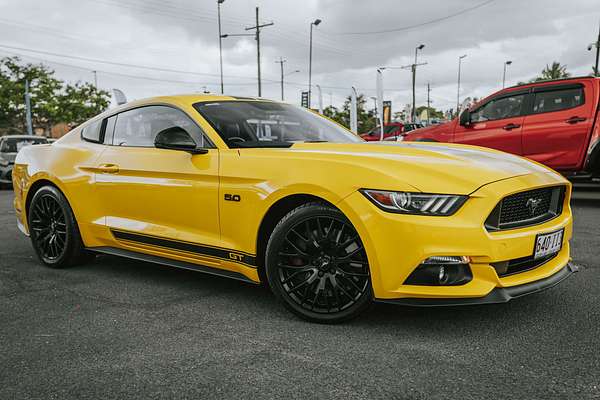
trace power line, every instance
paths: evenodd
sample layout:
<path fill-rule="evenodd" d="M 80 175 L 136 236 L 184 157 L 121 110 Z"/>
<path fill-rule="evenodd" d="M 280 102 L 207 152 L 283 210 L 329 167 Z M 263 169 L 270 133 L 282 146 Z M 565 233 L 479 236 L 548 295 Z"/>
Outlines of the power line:
<path fill-rule="evenodd" d="M 122 73 L 109 71 L 98 69 L 92 70 L 89 68 L 77 65 L 39 58 L 14 52 L 4 52 L 6 54 L 19 56 L 45 63 L 58 65 L 90 72 L 95 71 L 107 75 L 119 76 L 124 77 L 142 80 L 181 84 L 192 85 L 213 85 L 217 86 L 219 82 L 185 81 L 181 80 L 158 78 Z M 245 86 L 252 86 L 256 84 L 252 82 L 248 83 L 235 82 L 230 85 Z M 266 84 L 274 84 L 277 82 L 269 82 Z"/>
<path fill-rule="evenodd" d="M 219 77 L 219 74 L 211 73 L 204 73 L 156 67 L 142 65 L 118 62 L 86 57 L 76 56 L 40 50 L 2 44 L 0 44 L 0 48 L 23 51 L 54 56 L 64 58 L 111 65 L 126 67 L 136 68 L 155 71 L 201 76 Z M 254 79 L 253 77 L 241 76 L 232 76 L 232 78 L 247 79 Z M 268 81 L 277 83 L 280 81 L 273 79 L 268 79 Z"/>
<path fill-rule="evenodd" d="M 464 9 L 443 17 L 441 17 L 424 22 L 416 24 L 400 27 L 374 31 L 366 31 L 344 32 L 325 32 L 334 35 L 366 35 L 388 33 L 398 32 L 413 29 L 424 26 L 433 24 L 449 19 L 453 18 L 460 15 L 474 10 L 482 7 L 491 3 L 496 0 L 488 0 L 474 6 Z"/>
<path fill-rule="evenodd" d="M 217 22 L 217 16 L 211 16 L 200 14 L 192 10 L 179 7 L 185 13 L 180 13 L 164 7 L 152 4 L 124 3 L 113 0 L 95 0 L 95 3 L 150 13 L 155 15 L 164 16 L 179 20 L 184 20 L 192 22 L 200 21 L 206 21 Z M 351 52 L 340 51 L 339 48 L 319 42 L 315 42 L 315 46 L 322 50 L 340 55 L 351 55 Z M 298 43 L 306 47 L 305 43 L 297 39 L 297 33 L 285 33 L 279 30 L 275 35 L 281 38 Z M 227 22 L 232 28 L 234 23 L 247 25 L 248 23 L 238 19 L 224 17 L 222 21 Z"/>

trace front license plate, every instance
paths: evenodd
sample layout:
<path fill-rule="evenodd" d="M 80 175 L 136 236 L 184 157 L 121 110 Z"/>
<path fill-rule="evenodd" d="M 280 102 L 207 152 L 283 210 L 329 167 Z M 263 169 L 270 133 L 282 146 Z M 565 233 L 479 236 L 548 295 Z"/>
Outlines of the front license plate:
<path fill-rule="evenodd" d="M 561 249 L 564 230 L 554 232 L 545 234 L 541 234 L 537 235 L 535 244 L 534 253 L 534 259 L 538 259 L 558 252 Z"/>

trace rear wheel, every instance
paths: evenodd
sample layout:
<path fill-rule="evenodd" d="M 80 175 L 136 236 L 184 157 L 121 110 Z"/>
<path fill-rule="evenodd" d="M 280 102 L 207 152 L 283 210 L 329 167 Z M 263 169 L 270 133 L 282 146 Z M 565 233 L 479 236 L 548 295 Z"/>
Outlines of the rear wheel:
<path fill-rule="evenodd" d="M 56 188 L 52 186 L 44 186 L 35 192 L 29 206 L 28 220 L 31 242 L 41 262 L 47 266 L 54 268 L 63 268 L 83 263 L 92 259 L 93 255 L 84 249 L 76 220 L 70 207 L 64 195 Z"/>
<path fill-rule="evenodd" d="M 266 264 L 266 271 L 269 284 L 272 290 L 288 309 L 303 318 L 311 321 L 323 323 L 336 323 L 355 317 L 371 304 L 372 295 L 369 266 L 365 250 L 358 234 L 350 222 L 339 210 L 322 203 L 308 203 L 293 210 L 284 217 L 275 228 L 267 245 Z"/>

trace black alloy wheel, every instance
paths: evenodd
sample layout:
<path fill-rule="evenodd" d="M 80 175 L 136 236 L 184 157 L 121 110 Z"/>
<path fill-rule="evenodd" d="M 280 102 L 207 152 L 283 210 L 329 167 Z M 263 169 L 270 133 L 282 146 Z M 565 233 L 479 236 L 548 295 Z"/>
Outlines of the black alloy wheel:
<path fill-rule="evenodd" d="M 84 249 L 79 230 L 71 209 L 64 195 L 56 188 L 52 186 L 44 186 L 35 192 L 28 209 L 28 222 L 31 241 L 40 261 L 46 265 L 55 268 L 60 268 L 82 263 L 93 257 Z"/>
<path fill-rule="evenodd" d="M 44 194 L 38 198 L 31 211 L 32 215 L 30 226 L 34 239 L 42 257 L 46 260 L 51 261 L 58 259 L 66 250 L 67 234 L 66 217 L 60 205 L 54 197 L 50 194 Z"/>
<path fill-rule="evenodd" d="M 358 234 L 348 219 L 338 210 L 322 203 L 309 203 L 292 210 L 276 227 L 269 242 L 267 253 L 267 274 L 270 286 L 287 307 L 300 316 L 311 321 L 329 323 L 339 322 L 357 316 L 371 301 L 372 295 L 369 268 L 366 252 Z"/>

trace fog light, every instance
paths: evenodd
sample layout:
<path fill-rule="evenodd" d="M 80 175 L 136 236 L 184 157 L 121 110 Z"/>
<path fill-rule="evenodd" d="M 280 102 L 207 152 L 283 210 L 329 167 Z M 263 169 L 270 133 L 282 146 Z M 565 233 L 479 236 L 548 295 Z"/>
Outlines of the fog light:
<path fill-rule="evenodd" d="M 440 286 L 449 286 L 462 285 L 468 282 L 472 279 L 472 274 L 469 266 L 470 258 L 458 256 L 436 256 L 425 259 L 409 276 L 403 284 L 417 285 Z"/>

